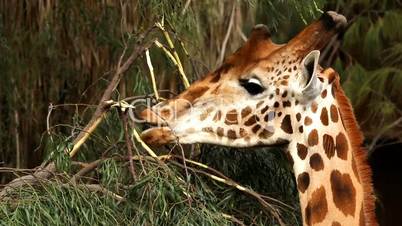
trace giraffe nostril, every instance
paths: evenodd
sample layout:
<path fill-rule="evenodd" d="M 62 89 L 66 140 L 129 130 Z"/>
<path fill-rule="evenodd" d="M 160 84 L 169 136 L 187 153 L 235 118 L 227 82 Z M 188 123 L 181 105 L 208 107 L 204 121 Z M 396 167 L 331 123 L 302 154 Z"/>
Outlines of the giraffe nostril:
<path fill-rule="evenodd" d="M 143 131 L 153 127 L 155 127 L 151 124 L 146 122 L 141 124 L 142 125 L 142 129 Z"/>

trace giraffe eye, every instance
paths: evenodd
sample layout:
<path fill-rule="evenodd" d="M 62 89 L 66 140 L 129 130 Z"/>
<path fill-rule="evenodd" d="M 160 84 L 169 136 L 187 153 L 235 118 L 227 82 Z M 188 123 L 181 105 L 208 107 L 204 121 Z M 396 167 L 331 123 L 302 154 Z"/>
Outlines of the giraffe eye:
<path fill-rule="evenodd" d="M 254 78 L 249 78 L 251 79 L 242 79 L 238 81 L 240 81 L 240 85 L 247 90 L 248 93 L 252 95 L 256 95 L 263 92 L 265 89 L 261 84 L 261 83 L 258 79 Z"/>

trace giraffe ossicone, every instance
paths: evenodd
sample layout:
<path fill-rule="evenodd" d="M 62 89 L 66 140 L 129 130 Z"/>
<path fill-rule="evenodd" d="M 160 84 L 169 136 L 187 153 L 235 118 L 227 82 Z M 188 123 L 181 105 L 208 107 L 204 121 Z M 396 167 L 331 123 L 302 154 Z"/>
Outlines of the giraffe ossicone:
<path fill-rule="evenodd" d="M 142 139 L 149 144 L 164 144 L 178 141 L 182 143 L 209 143 L 237 147 L 242 147 L 283 145 L 291 158 L 298 189 L 304 225 L 377 225 L 374 210 L 374 201 L 370 169 L 366 161 L 365 151 L 361 148 L 362 137 L 353 114 L 351 106 L 340 85 L 338 74 L 331 68 L 324 69 L 318 66 L 320 51 L 335 34 L 346 25 L 345 17 L 334 12 L 326 12 L 320 19 L 307 27 L 287 43 L 279 45 L 272 42 L 267 27 L 260 25 L 255 27 L 246 43 L 238 50 L 226 59 L 222 66 L 195 83 L 176 97 L 165 101 L 143 111 L 140 116 L 149 123 L 158 125 L 143 132 Z"/>

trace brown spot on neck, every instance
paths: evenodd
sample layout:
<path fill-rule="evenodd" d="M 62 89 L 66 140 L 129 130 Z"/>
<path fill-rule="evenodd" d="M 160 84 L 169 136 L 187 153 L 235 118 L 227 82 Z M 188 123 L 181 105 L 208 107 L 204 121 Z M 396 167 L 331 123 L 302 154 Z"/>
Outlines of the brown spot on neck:
<path fill-rule="evenodd" d="M 314 100 L 311 105 L 311 109 L 313 113 L 316 113 L 318 108 L 318 106 L 316 102 Z"/>
<path fill-rule="evenodd" d="M 310 200 L 309 200 L 305 209 L 305 219 L 306 225 L 311 225 L 316 224 L 322 222 L 325 218 L 328 212 L 328 204 L 327 204 L 325 188 L 322 185 L 321 187 L 317 189 L 313 192 Z"/>
<path fill-rule="evenodd" d="M 307 189 L 310 183 L 310 178 L 308 173 L 306 172 L 302 172 L 304 173 L 299 174 L 297 178 L 297 184 L 298 190 L 302 193 L 304 193 Z"/>
<path fill-rule="evenodd" d="M 348 142 L 346 137 L 341 131 L 336 137 L 336 151 L 337 155 L 340 159 L 347 160 L 348 150 Z"/>
<path fill-rule="evenodd" d="M 314 146 L 318 144 L 318 133 L 316 129 L 314 129 L 309 133 L 308 138 L 308 142 L 309 146 Z"/>
<path fill-rule="evenodd" d="M 349 174 L 343 174 L 336 170 L 332 170 L 330 177 L 331 187 L 333 199 L 335 205 L 345 216 L 350 215 L 353 217 L 355 215 L 356 203 L 356 190 Z"/>
<path fill-rule="evenodd" d="M 326 108 L 324 107 L 321 111 L 320 119 L 322 123 L 324 126 L 328 126 L 329 122 L 328 121 L 328 112 Z"/>
<path fill-rule="evenodd" d="M 308 116 L 306 116 L 304 120 L 304 125 L 307 126 L 311 125 L 312 123 L 312 119 Z"/>
<path fill-rule="evenodd" d="M 331 120 L 336 123 L 337 121 L 338 123 L 338 114 L 337 109 L 335 105 L 331 105 L 330 110 L 330 112 Z"/>
<path fill-rule="evenodd" d="M 290 115 L 286 115 L 283 119 L 281 125 L 281 129 L 285 132 L 289 134 L 292 134 L 293 132 L 292 124 L 291 123 L 291 119 Z"/>
<path fill-rule="evenodd" d="M 334 156 L 335 152 L 335 149 L 334 140 L 331 135 L 325 134 L 323 136 L 323 147 L 326 154 L 328 158 L 329 159 L 330 159 Z"/>
<path fill-rule="evenodd" d="M 310 156 L 310 162 L 309 160 L 310 166 L 310 167 L 316 171 L 320 171 L 320 170 L 324 169 L 324 163 L 321 157 L 318 153 L 314 153 L 314 154 Z"/>
<path fill-rule="evenodd" d="M 297 153 L 300 158 L 300 159 L 304 160 L 305 159 L 307 155 L 308 149 L 304 144 L 297 143 Z"/>

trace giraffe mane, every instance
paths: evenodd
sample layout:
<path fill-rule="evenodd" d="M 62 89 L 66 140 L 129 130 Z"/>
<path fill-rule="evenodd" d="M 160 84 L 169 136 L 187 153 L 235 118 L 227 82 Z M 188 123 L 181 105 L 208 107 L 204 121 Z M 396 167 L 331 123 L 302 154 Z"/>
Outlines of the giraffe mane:
<path fill-rule="evenodd" d="M 371 176 L 372 174 L 371 169 L 367 161 L 367 153 L 366 148 L 362 147 L 363 139 L 363 135 L 360 129 L 353 112 L 353 109 L 349 100 L 346 96 L 342 88 L 341 88 L 339 76 L 335 71 L 331 69 L 334 74 L 334 78 L 333 89 L 335 89 L 335 98 L 339 104 L 339 108 L 342 121 L 351 143 L 352 148 L 353 156 L 356 162 L 357 172 L 358 170 L 358 175 L 362 184 L 364 194 L 363 201 L 363 208 L 365 219 L 366 225 L 378 225 L 376 220 L 375 211 L 375 198 L 374 194 L 372 181 Z"/>

